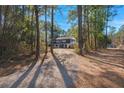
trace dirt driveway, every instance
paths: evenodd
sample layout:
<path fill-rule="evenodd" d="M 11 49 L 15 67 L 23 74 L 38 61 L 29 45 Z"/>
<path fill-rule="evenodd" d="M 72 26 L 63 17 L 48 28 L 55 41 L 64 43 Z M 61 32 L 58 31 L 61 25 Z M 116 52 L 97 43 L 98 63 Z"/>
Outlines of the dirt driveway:
<path fill-rule="evenodd" d="M 90 55 L 86 55 L 85 57 L 80 56 L 75 53 L 74 50 L 70 49 L 54 49 L 54 55 L 48 53 L 46 57 L 45 58 L 44 63 L 41 67 L 40 61 L 36 63 L 33 63 L 28 66 L 23 67 L 22 69 L 11 74 L 6 76 L 0 77 L 0 87 L 30 87 L 41 87 L 39 88 L 48 87 L 124 87 L 124 51 L 116 51 L 110 50 L 94 52 L 90 53 Z"/>

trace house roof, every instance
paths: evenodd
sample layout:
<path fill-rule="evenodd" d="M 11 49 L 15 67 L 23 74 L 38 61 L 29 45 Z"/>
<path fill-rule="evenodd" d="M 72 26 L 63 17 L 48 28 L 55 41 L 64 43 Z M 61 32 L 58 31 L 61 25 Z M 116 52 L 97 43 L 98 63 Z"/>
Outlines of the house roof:
<path fill-rule="evenodd" d="M 62 39 L 71 39 L 75 40 L 75 38 L 73 37 L 60 37 L 56 38 L 57 40 Z"/>

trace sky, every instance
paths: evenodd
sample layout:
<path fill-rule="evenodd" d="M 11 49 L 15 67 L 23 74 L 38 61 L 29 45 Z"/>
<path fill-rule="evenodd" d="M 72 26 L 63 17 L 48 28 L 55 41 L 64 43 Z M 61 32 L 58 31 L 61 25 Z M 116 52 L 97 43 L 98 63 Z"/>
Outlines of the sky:
<path fill-rule="evenodd" d="M 68 6 L 64 6 L 60 5 L 58 10 L 55 11 L 54 21 L 59 25 L 59 27 L 66 31 L 71 27 L 71 24 L 67 22 L 68 20 L 67 21 L 68 17 L 68 11 L 71 10 L 75 9 L 77 7 L 75 6 L 70 6 L 72 7 Z M 117 31 L 119 31 L 117 30 L 121 27 L 120 26 L 124 24 L 124 6 L 122 7 L 123 6 L 116 8 L 117 14 L 118 15 L 114 16 L 112 20 L 108 22 L 109 26 L 113 26 L 116 27 Z"/>
<path fill-rule="evenodd" d="M 57 8 L 59 9 L 55 10 L 54 11 L 54 15 L 55 13 L 54 18 L 54 23 L 55 23 L 61 28 L 65 31 L 67 31 L 71 26 L 70 22 L 69 24 L 68 22 L 67 18 L 68 20 L 68 14 L 69 10 L 73 10 L 73 9 L 77 7 L 75 6 L 70 6 L 72 7 L 64 5 L 59 5 Z M 49 17 L 46 18 L 48 19 L 46 20 L 51 21 L 51 18 Z M 41 16 L 41 20 L 44 20 L 44 16 Z"/>
<path fill-rule="evenodd" d="M 124 6 L 117 8 L 117 14 L 118 15 L 114 16 L 113 20 L 109 22 L 109 25 L 112 26 L 116 27 L 117 31 L 119 31 L 117 30 L 121 27 L 120 26 L 124 24 Z"/>
<path fill-rule="evenodd" d="M 68 6 L 59 6 L 59 8 L 56 12 L 55 15 L 56 13 L 55 18 L 55 20 L 59 26 L 65 30 L 66 32 L 71 26 L 70 22 L 69 24 L 68 21 L 68 14 L 69 10 L 72 10 L 76 8 L 76 6 L 70 6 L 72 7 Z"/>

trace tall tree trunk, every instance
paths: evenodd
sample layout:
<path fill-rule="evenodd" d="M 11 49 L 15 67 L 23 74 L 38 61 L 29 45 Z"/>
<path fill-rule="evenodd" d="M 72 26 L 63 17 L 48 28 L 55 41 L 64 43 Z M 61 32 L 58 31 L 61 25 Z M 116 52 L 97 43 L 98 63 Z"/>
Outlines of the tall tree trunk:
<path fill-rule="evenodd" d="M 2 33 L 2 6 L 0 6 L 0 36 Z M 1 39 L 0 37 L 0 41 L 1 43 Z M 1 49 L 1 48 L 0 47 L 0 49 Z"/>
<path fill-rule="evenodd" d="M 23 15 L 23 23 L 25 19 L 25 7 L 26 6 L 22 5 Z"/>
<path fill-rule="evenodd" d="M 80 5 L 77 6 L 78 20 L 78 40 L 79 54 L 82 55 L 83 55 L 83 40 L 82 33 L 83 35 L 82 30 L 82 6 Z"/>
<path fill-rule="evenodd" d="M 32 30 L 31 33 L 31 50 L 33 53 L 34 41 L 33 31 L 33 27 L 34 15 L 34 10 L 32 8 L 32 15 L 31 20 L 31 24 L 30 24 L 32 29 L 30 30 Z"/>
<path fill-rule="evenodd" d="M 1 34 L 2 26 L 2 6 L 0 6 L 0 32 Z"/>
<path fill-rule="evenodd" d="M 97 50 L 97 11 L 95 10 L 95 34 L 94 34 L 94 40 L 95 42 L 94 43 L 95 43 L 95 50 Z M 96 9 L 96 8 L 95 8 Z"/>
<path fill-rule="evenodd" d="M 0 36 L 1 38 L 2 28 L 2 6 L 0 6 Z M 2 48 L 0 44 L 0 57 L 2 54 Z M 1 39 L 0 37 L 0 41 L 1 43 Z"/>
<path fill-rule="evenodd" d="M 93 31 L 93 26 L 94 28 L 93 23 L 91 18 L 90 21 L 90 25 L 89 23 L 90 29 L 90 33 L 91 31 L 90 36 L 90 46 L 92 50 L 94 46 L 93 41 L 93 34 L 94 36 Z"/>
<path fill-rule="evenodd" d="M 34 8 L 35 8 L 35 12 L 36 22 L 36 31 L 37 29 L 36 34 L 36 60 L 39 60 L 40 54 L 40 36 L 39 25 L 39 21 L 38 10 L 38 6 L 35 5 Z"/>
<path fill-rule="evenodd" d="M 89 20 L 89 10 L 88 12 L 89 6 L 86 6 L 86 12 L 87 24 L 87 39 L 88 49 L 89 51 L 90 45 L 90 28 L 89 30 L 90 26 L 89 23 L 90 25 Z"/>
<path fill-rule="evenodd" d="M 51 52 L 53 55 L 53 29 L 54 21 L 53 23 L 54 19 L 54 10 L 52 5 L 51 12 Z"/>
<path fill-rule="evenodd" d="M 83 30 L 82 28 L 83 32 L 82 31 L 83 34 L 83 41 L 85 53 L 86 53 L 88 49 L 87 40 L 87 11 L 86 7 L 88 6 L 84 5 L 83 10 L 83 15 L 84 13 L 83 20 Z"/>
<path fill-rule="evenodd" d="M 109 8 L 109 4 L 106 9 L 106 34 L 105 45 L 106 49 L 107 48 L 107 44 L 108 36 L 108 18 Z"/>
<path fill-rule="evenodd" d="M 48 48 L 47 35 L 47 5 L 45 5 L 45 37 L 46 49 L 46 55 L 47 53 Z"/>

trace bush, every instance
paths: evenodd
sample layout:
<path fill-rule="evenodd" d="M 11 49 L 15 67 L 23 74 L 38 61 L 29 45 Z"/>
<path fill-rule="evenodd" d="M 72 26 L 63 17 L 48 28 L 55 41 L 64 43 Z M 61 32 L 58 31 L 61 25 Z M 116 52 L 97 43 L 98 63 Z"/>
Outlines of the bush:
<path fill-rule="evenodd" d="M 79 51 L 78 44 L 75 44 L 74 47 L 76 53 L 79 54 Z"/>

